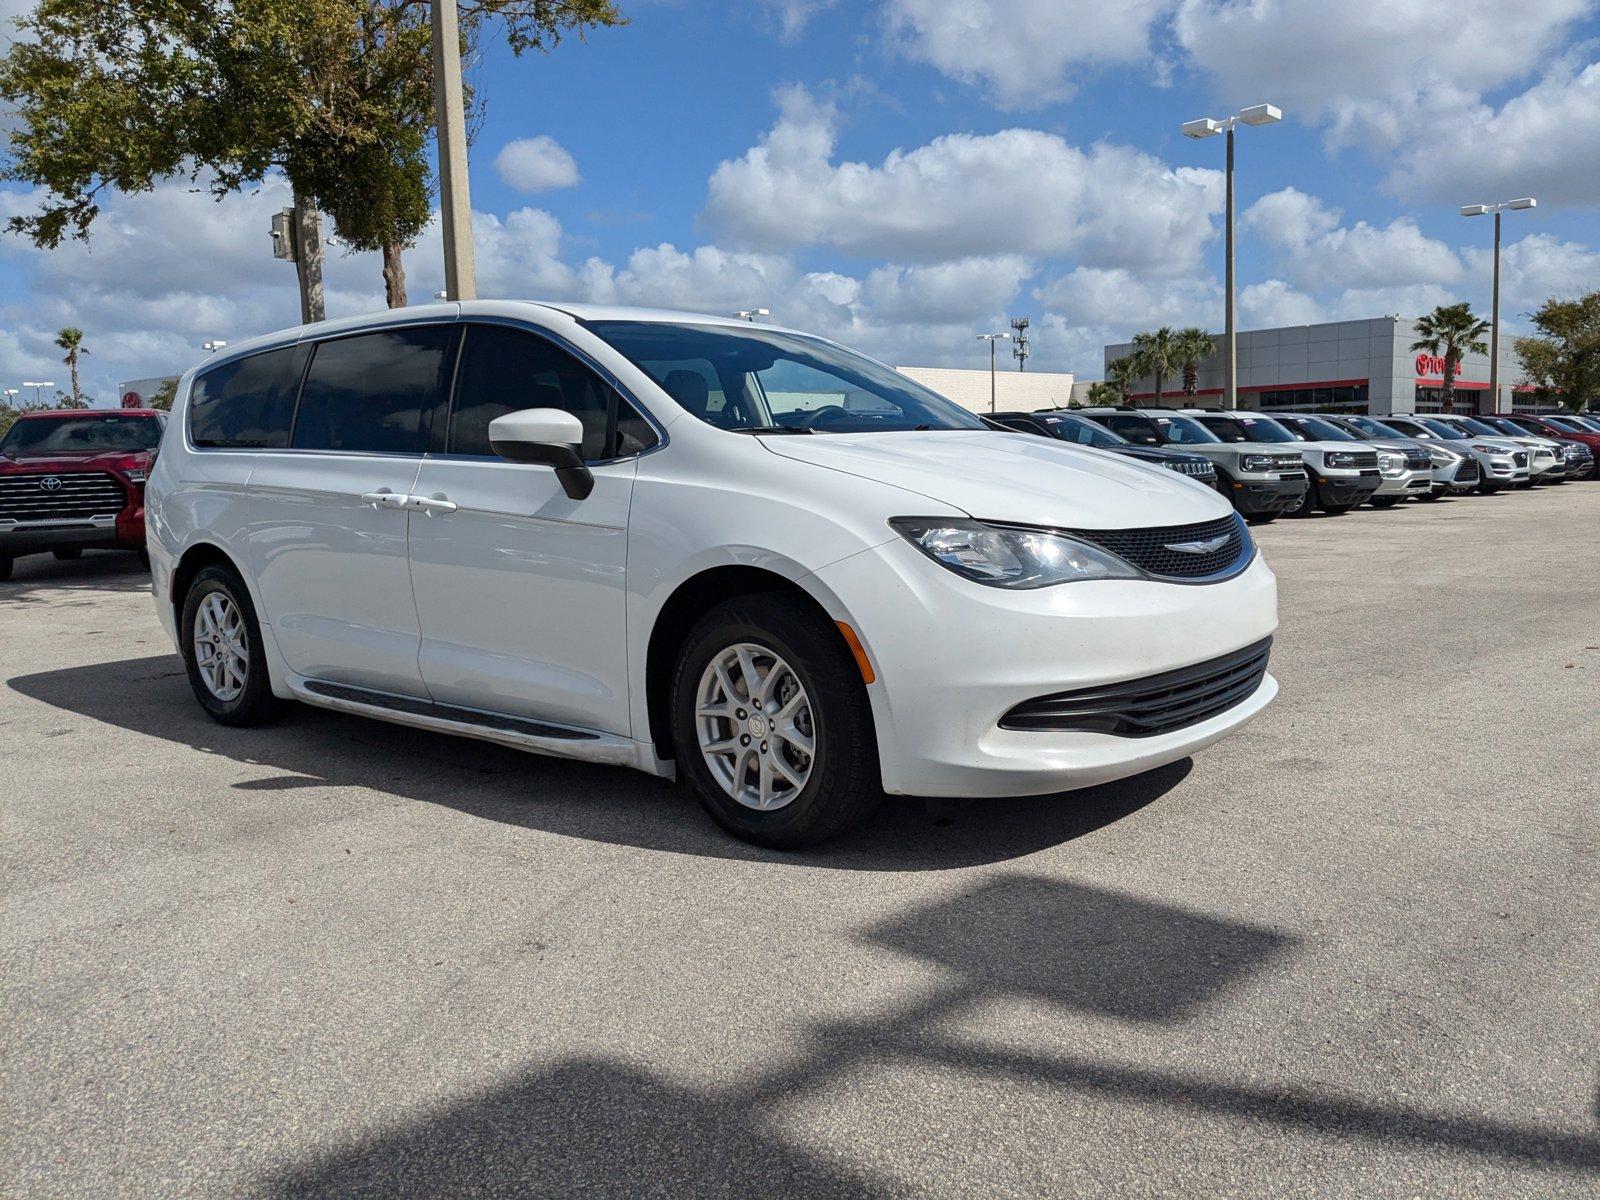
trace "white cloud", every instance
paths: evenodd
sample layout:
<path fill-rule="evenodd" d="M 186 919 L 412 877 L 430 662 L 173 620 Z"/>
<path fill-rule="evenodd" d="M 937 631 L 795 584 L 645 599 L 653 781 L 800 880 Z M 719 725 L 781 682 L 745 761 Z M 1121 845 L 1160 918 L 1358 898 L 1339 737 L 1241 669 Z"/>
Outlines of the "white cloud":
<path fill-rule="evenodd" d="M 1411 218 L 1397 218 L 1381 228 L 1362 221 L 1350 226 L 1340 226 L 1340 213 L 1325 206 L 1320 200 L 1290 187 L 1263 197 L 1244 214 L 1243 224 L 1261 234 L 1264 241 L 1280 255 L 1292 283 L 1306 289 L 1341 287 L 1382 287 L 1418 283 L 1451 283 L 1462 279 L 1462 269 L 1458 256 L 1443 241 L 1425 236 Z"/>
<path fill-rule="evenodd" d="M 1556 63 L 1534 86 L 1508 100 L 1498 111 L 1486 105 L 1474 105 L 1436 119 L 1426 136 L 1427 151 L 1416 160 L 1398 162 L 1390 173 L 1386 185 L 1398 195 L 1415 200 L 1453 203 L 1501 200 L 1532 193 L 1545 205 L 1600 206 L 1600 63 L 1569 59 Z"/>
<path fill-rule="evenodd" d="M 1085 151 L 1050 133 L 1018 128 L 987 135 L 949 134 L 910 150 L 892 150 L 880 164 L 835 161 L 837 111 L 798 86 L 778 93 L 780 114 L 773 128 L 742 157 L 720 163 L 710 180 L 703 221 L 720 239 L 767 252 L 822 244 L 856 254 L 940 261 L 969 256 L 1070 254 L 1089 265 L 1132 266 L 1159 274 L 1177 274 L 1192 268 L 1213 232 L 1212 219 L 1221 207 L 1221 176 L 1216 171 L 1168 167 L 1158 159 L 1125 146 L 1099 144 Z"/>
<path fill-rule="evenodd" d="M 1269 327 L 1314 324 L 1326 319 L 1321 305 L 1312 297 L 1295 289 L 1284 281 L 1275 278 L 1241 288 L 1238 295 L 1239 314 L 1242 327 Z"/>
<path fill-rule="evenodd" d="M 1084 0 L 889 0 L 886 9 L 889 29 L 906 55 L 930 64 L 957 81 L 985 87 L 1003 107 L 1029 107 L 1064 98 L 1074 90 L 1074 72 L 1111 64 L 1138 62 L 1148 58 L 1152 24 L 1172 5 L 1173 0 L 1125 0 L 1115 3 Z"/>
<path fill-rule="evenodd" d="M 1124 268 L 1106 269 L 1079 267 L 1036 290 L 1034 294 L 1048 309 L 1070 323 L 1112 330 L 1123 330 L 1164 325 L 1212 327 L 1220 321 L 1223 294 L 1210 276 L 1173 280 L 1146 279 Z"/>
<path fill-rule="evenodd" d="M 495 169 L 507 185 L 520 192 L 535 193 L 570 187 L 580 182 L 578 168 L 571 154 L 553 139 L 544 134 L 532 137 L 514 140 L 504 146 L 494 160 Z"/>
<path fill-rule="evenodd" d="M 793 41 L 800 37 L 811 20 L 819 12 L 836 4 L 838 0 L 760 0 L 762 6 L 771 11 L 779 20 L 781 37 L 786 41 Z"/>
<path fill-rule="evenodd" d="M 865 280 L 865 296 L 880 319 L 900 322 L 978 320 L 1000 314 L 1015 297 L 1021 285 L 1036 269 L 1026 258 L 1014 255 L 967 258 L 944 263 L 908 266 L 889 264 L 873 269 Z"/>

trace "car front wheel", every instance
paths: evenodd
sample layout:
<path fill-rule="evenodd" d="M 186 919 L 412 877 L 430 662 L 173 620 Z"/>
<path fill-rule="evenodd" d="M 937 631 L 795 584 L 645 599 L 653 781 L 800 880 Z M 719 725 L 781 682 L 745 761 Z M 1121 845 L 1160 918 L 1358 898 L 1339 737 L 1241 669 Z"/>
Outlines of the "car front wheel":
<path fill-rule="evenodd" d="M 259 626 L 247 590 L 238 575 L 227 567 L 211 566 L 199 572 L 186 594 L 180 626 L 182 653 L 191 686 L 201 706 L 220 724 L 249 727 L 277 717 L 283 706 L 271 691 Z"/>
<path fill-rule="evenodd" d="M 871 709 L 861 671 L 838 629 L 812 606 L 797 597 L 763 594 L 732 599 L 710 610 L 691 631 L 679 656 L 673 683 L 673 735 L 679 773 L 717 824 L 743 840 L 780 849 L 802 848 L 835 837 L 866 817 L 882 796 Z"/>

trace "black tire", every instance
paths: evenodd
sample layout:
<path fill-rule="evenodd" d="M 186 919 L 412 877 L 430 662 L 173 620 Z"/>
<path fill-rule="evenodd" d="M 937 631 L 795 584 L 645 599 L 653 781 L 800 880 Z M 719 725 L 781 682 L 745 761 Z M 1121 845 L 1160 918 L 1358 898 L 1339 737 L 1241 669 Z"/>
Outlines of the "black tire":
<path fill-rule="evenodd" d="M 865 819 L 883 797 L 873 719 L 861 671 L 838 629 L 812 606 L 797 597 L 768 593 L 736 598 L 710 609 L 689 633 L 680 652 L 672 681 L 672 729 L 679 778 L 690 786 L 713 821 L 741 840 L 778 849 L 798 849 L 833 838 Z M 721 786 L 700 748 L 696 717 L 697 691 L 703 674 L 715 657 L 741 642 L 768 649 L 790 666 L 810 701 L 815 752 L 803 788 L 782 807 L 763 811 L 740 803 Z"/>
<path fill-rule="evenodd" d="M 13 557 L 8 555 L 0 556 L 0 582 L 6 581 L 10 579 L 12 575 L 14 563 Z"/>
<path fill-rule="evenodd" d="M 200 571 L 193 580 L 185 597 L 179 623 L 179 638 L 182 655 L 191 686 L 202 708 L 220 724 L 240 727 L 262 724 L 280 715 L 285 705 L 271 690 L 259 625 L 248 591 L 239 576 L 229 567 L 209 566 Z M 246 636 L 248 661 L 245 684 L 238 695 L 225 700 L 215 695 L 204 681 L 196 655 L 194 631 L 201 603 L 210 595 L 218 592 L 223 594 L 240 612 Z"/>
<path fill-rule="evenodd" d="M 1386 509 L 1391 508 L 1398 504 L 1402 497 L 1398 496 L 1374 497 L 1370 502 L 1373 508 Z"/>
<path fill-rule="evenodd" d="M 1310 483 L 1305 491 L 1294 506 L 1286 510 L 1283 515 L 1293 517 L 1301 518 L 1310 516 L 1320 505 L 1318 489 L 1314 483 Z"/>
<path fill-rule="evenodd" d="M 65 562 L 81 560 L 83 552 L 82 547 L 58 547 L 53 549 L 52 554 L 56 560 Z"/>

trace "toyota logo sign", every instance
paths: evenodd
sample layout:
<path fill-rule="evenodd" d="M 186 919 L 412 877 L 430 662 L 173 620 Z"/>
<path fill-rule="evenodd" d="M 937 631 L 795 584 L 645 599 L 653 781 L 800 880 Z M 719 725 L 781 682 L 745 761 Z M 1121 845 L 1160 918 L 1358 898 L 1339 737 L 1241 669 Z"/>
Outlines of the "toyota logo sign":
<path fill-rule="evenodd" d="M 1446 362 L 1444 357 L 1425 353 L 1419 353 L 1416 358 L 1415 363 L 1416 374 L 1421 377 L 1434 376 L 1442 376 L 1445 371 Z"/>
<path fill-rule="evenodd" d="M 62 484 L 61 480 L 57 477 L 53 476 L 46 476 L 41 481 L 41 486 L 44 491 L 55 492 L 61 488 Z"/>

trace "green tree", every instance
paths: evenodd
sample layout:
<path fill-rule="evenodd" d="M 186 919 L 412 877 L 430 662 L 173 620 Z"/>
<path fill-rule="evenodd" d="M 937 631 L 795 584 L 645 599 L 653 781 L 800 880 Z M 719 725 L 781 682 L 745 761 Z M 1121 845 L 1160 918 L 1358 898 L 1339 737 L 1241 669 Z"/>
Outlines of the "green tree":
<path fill-rule="evenodd" d="M 1468 302 L 1436 307 L 1432 312 L 1417 319 L 1414 327 L 1418 337 L 1410 349 L 1442 357 L 1444 363 L 1441 402 L 1442 412 L 1453 412 L 1454 388 L 1462 358 L 1468 352 L 1484 354 L 1489 351 L 1483 337 L 1489 332 L 1489 322 L 1473 315 Z"/>
<path fill-rule="evenodd" d="M 1134 386 L 1147 372 L 1136 354 L 1130 354 L 1114 360 L 1107 364 L 1105 370 L 1105 383 L 1115 390 L 1118 403 L 1126 404 Z"/>
<path fill-rule="evenodd" d="M 1087 390 L 1086 397 L 1089 406 L 1096 406 L 1115 405 L 1123 402 L 1123 393 L 1115 384 L 1108 381 L 1097 381 L 1090 384 Z"/>
<path fill-rule="evenodd" d="M 204 183 L 216 199 L 259 184 L 271 171 L 282 171 L 294 188 L 297 208 L 327 210 L 337 233 L 355 248 L 383 251 L 387 297 L 393 306 L 406 302 L 401 254 L 427 222 L 434 185 L 425 150 L 434 123 L 427 0 L 42 0 L 18 25 L 27 36 L 0 58 L 0 97 L 16 107 L 7 177 L 44 189 L 48 197 L 38 210 L 11 217 L 8 227 L 47 248 L 67 237 L 86 238 L 106 192 L 138 193 L 174 176 Z M 553 49 L 565 34 L 624 22 L 611 0 L 467 0 L 458 7 L 463 43 L 469 51 L 492 22 L 515 54 Z"/>
<path fill-rule="evenodd" d="M 1152 331 L 1144 331 L 1135 335 L 1133 341 L 1133 355 L 1142 368 L 1141 375 L 1153 376 L 1154 383 L 1154 402 L 1157 407 L 1161 406 L 1165 378 L 1174 372 L 1181 364 L 1181 357 L 1178 352 L 1177 335 L 1173 329 L 1164 326 Z"/>
<path fill-rule="evenodd" d="M 1211 334 L 1199 327 L 1188 327 L 1177 332 L 1173 339 L 1173 350 L 1181 370 L 1184 396 L 1192 397 L 1197 394 L 1199 366 L 1202 362 L 1216 352 L 1216 346 Z"/>
<path fill-rule="evenodd" d="M 61 329 L 55 340 L 56 347 L 67 351 L 63 361 L 69 367 L 70 375 L 71 398 L 76 402 L 82 402 L 82 396 L 79 379 L 79 357 L 90 352 L 82 346 L 84 335 L 81 329 L 69 326 Z"/>
<path fill-rule="evenodd" d="M 1530 318 L 1541 335 L 1517 338 L 1515 352 L 1530 385 L 1543 397 L 1577 412 L 1600 403 L 1600 290 L 1570 300 L 1548 299 Z"/>
<path fill-rule="evenodd" d="M 147 402 L 146 407 L 166 411 L 170 411 L 175 398 L 177 383 L 177 378 L 173 377 L 164 380 Z"/>

